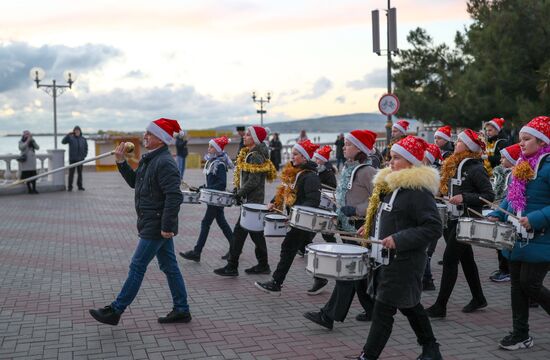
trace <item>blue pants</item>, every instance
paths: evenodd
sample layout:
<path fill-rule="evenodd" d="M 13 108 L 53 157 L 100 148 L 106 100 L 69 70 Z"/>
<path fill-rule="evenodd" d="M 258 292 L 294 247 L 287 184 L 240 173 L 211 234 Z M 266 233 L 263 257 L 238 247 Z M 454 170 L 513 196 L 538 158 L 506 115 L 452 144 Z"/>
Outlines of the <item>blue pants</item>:
<path fill-rule="evenodd" d="M 194 250 L 195 254 L 200 254 L 206 242 L 209 233 L 210 227 L 214 220 L 215 219 L 218 225 L 222 231 L 230 245 L 232 240 L 233 234 L 231 228 L 227 222 L 224 215 L 224 209 L 223 207 L 208 205 L 203 219 L 201 223 L 201 230 L 196 244 Z"/>
<path fill-rule="evenodd" d="M 186 157 L 184 157 L 176 156 L 176 159 L 179 172 L 180 176 L 180 179 L 183 179 L 186 163 Z"/>
<path fill-rule="evenodd" d="M 151 240 L 140 239 L 137 247 L 132 259 L 128 276 L 117 298 L 111 305 L 116 311 L 121 313 L 125 311 L 126 307 L 130 305 L 136 296 L 139 290 L 148 265 L 156 255 L 161 271 L 165 272 L 172 297 L 174 306 L 172 307 L 177 311 L 189 311 L 189 307 L 187 301 L 186 287 L 175 256 L 173 239 L 162 239 Z"/>

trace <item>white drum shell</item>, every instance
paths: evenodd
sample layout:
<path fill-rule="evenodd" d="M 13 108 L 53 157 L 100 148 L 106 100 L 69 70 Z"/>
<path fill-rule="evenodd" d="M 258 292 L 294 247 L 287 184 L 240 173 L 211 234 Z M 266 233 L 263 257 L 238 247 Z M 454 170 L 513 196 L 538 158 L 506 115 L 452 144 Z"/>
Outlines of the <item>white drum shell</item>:
<path fill-rule="evenodd" d="M 369 269 L 368 263 L 369 253 L 368 249 L 356 245 L 340 244 L 311 244 L 306 247 L 307 259 L 306 271 L 314 276 L 327 279 L 346 280 L 358 280 L 367 276 Z"/>
<path fill-rule="evenodd" d="M 234 197 L 232 193 L 224 191 L 220 191 L 211 189 L 201 189 L 200 191 L 199 202 L 214 206 L 224 207 L 228 207 L 234 205 Z"/>
<path fill-rule="evenodd" d="M 446 204 L 439 204 L 438 202 L 437 207 L 438 211 L 441 218 L 442 224 L 443 224 L 443 228 L 447 228 L 448 214 L 448 209 Z"/>
<path fill-rule="evenodd" d="M 200 203 L 199 199 L 200 195 L 198 192 L 186 191 L 182 191 L 183 201 L 182 200 L 183 203 L 198 204 Z"/>
<path fill-rule="evenodd" d="M 240 225 L 245 229 L 252 232 L 263 232 L 264 228 L 264 220 L 265 216 L 268 212 L 267 210 L 267 206 L 263 204 L 256 204 L 251 203 L 247 204 L 243 204 L 241 207 L 241 212 Z"/>
<path fill-rule="evenodd" d="M 321 191 L 321 196 L 320 201 L 319 208 L 331 211 L 336 211 L 337 206 L 336 205 L 334 192 L 326 191 Z"/>
<path fill-rule="evenodd" d="M 326 210 L 303 206 L 295 206 L 291 208 L 290 221 L 290 226 L 303 230 L 313 232 L 331 232 L 336 231 L 336 222 L 337 214 Z"/>
<path fill-rule="evenodd" d="M 457 231 L 457 239 L 458 241 L 472 245 L 496 249 L 501 249 L 505 248 L 512 249 L 514 245 L 516 234 L 515 228 L 509 224 L 498 222 L 493 222 L 481 219 L 465 218 L 461 218 L 458 220 Z"/>
<path fill-rule="evenodd" d="M 287 217 L 283 215 L 271 214 L 267 214 L 264 218 L 264 229 L 263 227 L 265 237 L 285 237 L 288 231 L 288 227 L 287 223 L 288 221 Z"/>

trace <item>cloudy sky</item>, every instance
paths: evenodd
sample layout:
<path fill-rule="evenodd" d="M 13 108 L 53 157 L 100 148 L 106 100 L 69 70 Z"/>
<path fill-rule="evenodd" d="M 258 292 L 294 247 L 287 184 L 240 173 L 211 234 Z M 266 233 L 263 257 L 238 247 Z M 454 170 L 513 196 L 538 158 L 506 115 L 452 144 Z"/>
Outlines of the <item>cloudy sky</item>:
<path fill-rule="evenodd" d="M 143 129 L 147 122 L 159 117 L 180 119 L 184 128 L 205 128 L 232 123 L 248 124 L 259 122 L 250 95 L 254 89 L 260 96 L 270 90 L 273 95 L 266 118 L 266 122 L 362 112 L 376 112 L 378 99 L 385 91 L 385 58 L 372 53 L 370 11 L 387 5 L 386 0 L 280 0 L 275 2 L 238 0 L 123 0 L 113 1 L 19 0 L 0 2 L 0 133 L 18 132 L 25 128 L 38 132 L 51 132 L 53 128 L 52 97 L 34 87 L 28 75 L 32 67 L 39 66 L 47 72 L 44 83 L 63 82 L 63 71 L 72 70 L 79 76 L 73 88 L 58 98 L 58 129 L 63 133 L 77 123 L 87 132 L 102 129 L 133 130 Z M 469 23 L 465 0 L 393 0 L 391 5 L 397 7 L 399 48 L 406 48 L 406 33 L 418 26 L 426 28 L 436 41 L 451 43 L 455 33 Z"/>

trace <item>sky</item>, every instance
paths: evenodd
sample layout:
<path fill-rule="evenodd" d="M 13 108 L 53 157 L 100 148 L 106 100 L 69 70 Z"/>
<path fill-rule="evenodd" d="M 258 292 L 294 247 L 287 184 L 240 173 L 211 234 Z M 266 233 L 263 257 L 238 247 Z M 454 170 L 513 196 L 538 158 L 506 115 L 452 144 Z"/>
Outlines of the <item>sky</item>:
<path fill-rule="evenodd" d="M 66 84 L 62 73 L 69 70 L 77 76 L 74 86 L 57 98 L 58 131 L 63 134 L 77 124 L 87 132 L 102 130 L 141 130 L 152 120 L 162 117 L 177 119 L 185 129 L 209 128 L 232 123 L 253 124 L 260 122 L 251 95 L 254 90 L 259 98 L 271 92 L 272 96 L 264 120 L 269 122 L 366 112 L 378 112 L 378 100 L 386 91 L 386 57 L 372 53 L 371 10 L 387 7 L 387 0 L 280 0 L 275 2 L 236 0 L 123 0 L 113 1 L 19 0 L 0 2 L 0 133 L 17 133 L 25 129 L 35 132 L 53 132 L 53 100 L 28 77 L 31 67 L 42 67 L 46 72 L 43 84 Z M 397 7 L 398 47 L 407 48 L 406 35 L 416 27 L 424 27 L 437 43 L 452 44 L 455 33 L 470 25 L 465 0 L 392 0 L 392 7 Z M 382 44 L 385 44 L 385 17 L 381 11 Z"/>

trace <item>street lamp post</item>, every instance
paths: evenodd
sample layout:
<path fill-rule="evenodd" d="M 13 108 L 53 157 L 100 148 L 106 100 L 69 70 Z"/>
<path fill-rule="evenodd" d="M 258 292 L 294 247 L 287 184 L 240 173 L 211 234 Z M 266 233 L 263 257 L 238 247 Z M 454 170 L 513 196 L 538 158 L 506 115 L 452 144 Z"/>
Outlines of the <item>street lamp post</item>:
<path fill-rule="evenodd" d="M 264 103 L 269 103 L 271 99 L 271 94 L 269 91 L 267 94 L 267 98 L 265 99 L 261 96 L 258 100 L 255 92 L 252 93 L 252 98 L 253 102 L 260 105 L 260 109 L 256 111 L 261 117 L 261 125 L 263 128 L 263 115 L 267 112 L 264 108 Z"/>
<path fill-rule="evenodd" d="M 53 97 L 54 130 L 54 149 L 58 150 L 57 149 L 57 97 L 63 94 L 67 89 L 71 89 L 76 77 L 73 71 L 64 71 L 64 77 L 68 85 L 58 85 L 54 79 L 51 84 L 40 84 L 45 75 L 45 71 L 39 67 L 31 68 L 30 74 L 30 78 L 36 83 L 36 87 L 40 88 L 49 95 Z"/>

